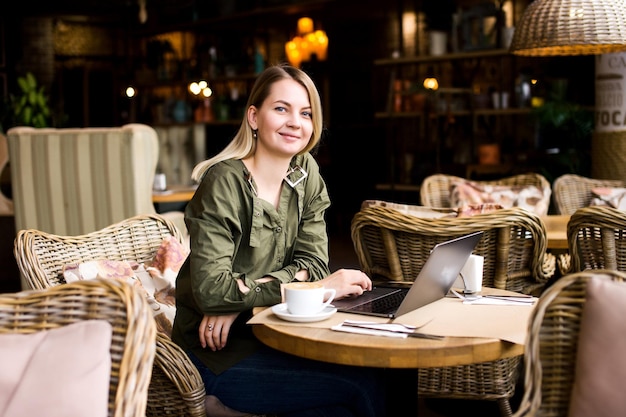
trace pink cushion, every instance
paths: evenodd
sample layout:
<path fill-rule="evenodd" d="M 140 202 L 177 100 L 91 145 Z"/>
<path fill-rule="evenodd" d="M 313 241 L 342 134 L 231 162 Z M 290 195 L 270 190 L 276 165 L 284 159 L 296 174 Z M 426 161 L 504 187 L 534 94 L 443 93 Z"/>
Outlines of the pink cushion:
<path fill-rule="evenodd" d="M 4 417 L 22 417 L 26 416 L 49 417 L 106 417 L 108 413 L 108 404 L 111 362 L 110 352 L 112 329 L 108 322 L 100 320 L 79 322 L 55 329 L 28 334 L 0 334 L 0 414 Z"/>
<path fill-rule="evenodd" d="M 626 409 L 626 396 L 623 391 L 623 385 L 626 380 L 626 336 L 626 284 L 611 281 L 591 279 L 587 287 L 586 302 L 581 317 L 579 340 L 576 368 L 576 374 L 571 396 L 569 417 L 611 417 L 622 415 Z"/>
<path fill-rule="evenodd" d="M 503 208 L 501 205 L 497 204 L 487 203 L 488 204 L 469 205 L 463 206 L 458 208 L 457 217 L 470 217 L 479 214 L 490 213 Z"/>
<path fill-rule="evenodd" d="M 85 262 L 78 264 L 69 264 L 64 266 L 63 273 L 65 281 L 70 282 L 81 280 L 100 278 L 119 279 L 131 283 L 144 292 L 154 315 L 159 331 L 171 336 L 172 326 L 175 313 L 175 282 L 177 274 L 188 255 L 186 248 L 173 237 L 167 237 L 161 244 L 157 251 L 153 260 L 142 265 L 136 262 L 102 260 Z"/>
<path fill-rule="evenodd" d="M 548 211 L 550 200 L 550 190 L 545 190 L 533 185 L 525 185 L 513 186 L 480 184 L 472 181 L 453 181 L 450 188 L 450 199 L 452 207 L 462 207 L 470 205 L 493 204 L 498 204 L 504 208 L 521 207 L 526 209 L 539 215 L 546 215 Z"/>
<path fill-rule="evenodd" d="M 598 187 L 591 190 L 593 197 L 590 203 L 590 206 L 607 206 L 622 210 L 626 210 L 626 188 L 612 187 Z"/>

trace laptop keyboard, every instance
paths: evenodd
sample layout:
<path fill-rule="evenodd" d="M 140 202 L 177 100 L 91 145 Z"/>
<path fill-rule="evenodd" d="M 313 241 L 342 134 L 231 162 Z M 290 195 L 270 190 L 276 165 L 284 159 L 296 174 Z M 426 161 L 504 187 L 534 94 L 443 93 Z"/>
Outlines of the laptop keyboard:
<path fill-rule="evenodd" d="M 386 314 L 394 313 L 398 308 L 408 291 L 402 290 L 377 299 L 372 300 L 368 302 L 354 307 L 349 310 L 353 311 L 368 312 Z"/>

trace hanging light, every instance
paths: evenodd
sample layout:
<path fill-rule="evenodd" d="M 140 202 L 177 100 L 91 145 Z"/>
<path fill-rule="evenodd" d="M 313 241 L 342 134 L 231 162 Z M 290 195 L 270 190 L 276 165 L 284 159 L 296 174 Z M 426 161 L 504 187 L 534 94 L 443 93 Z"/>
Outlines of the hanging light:
<path fill-rule="evenodd" d="M 327 57 L 328 38 L 324 30 L 314 30 L 314 24 L 312 19 L 307 17 L 302 17 L 297 22 L 298 35 L 293 38 L 285 44 L 285 53 L 290 64 L 296 67 L 300 67 L 303 62 L 311 61 L 314 57 L 319 61 L 325 61 Z"/>
<path fill-rule="evenodd" d="M 524 56 L 590 55 L 620 52 L 626 51 L 626 0 L 534 0 L 526 9 L 515 29 L 510 49 L 513 54 Z"/>

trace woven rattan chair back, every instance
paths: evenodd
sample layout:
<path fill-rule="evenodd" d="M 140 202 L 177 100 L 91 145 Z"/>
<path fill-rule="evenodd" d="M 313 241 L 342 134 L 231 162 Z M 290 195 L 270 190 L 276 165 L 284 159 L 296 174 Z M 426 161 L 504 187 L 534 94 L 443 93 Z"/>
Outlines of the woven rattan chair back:
<path fill-rule="evenodd" d="M 465 181 L 466 179 L 456 176 L 444 174 L 434 174 L 425 178 L 420 187 L 420 201 L 423 206 L 434 207 L 451 207 L 450 190 L 452 183 L 456 181 Z M 494 180 L 472 181 L 479 184 L 490 185 L 519 186 L 528 186 L 533 185 L 542 190 L 551 189 L 549 181 L 542 175 L 535 173 L 525 173 Z"/>
<path fill-rule="evenodd" d="M 592 189 L 600 187 L 626 187 L 626 183 L 620 180 L 596 179 L 573 174 L 565 174 L 555 179 L 553 183 L 553 193 L 554 205 L 557 213 L 570 215 L 574 213 L 577 209 L 589 206 L 593 196 Z"/>
<path fill-rule="evenodd" d="M 484 286 L 523 292 L 540 291 L 555 271 L 555 257 L 546 253 L 546 238 L 544 224 L 538 216 L 520 208 L 503 209 L 470 217 L 456 217 L 424 218 L 406 214 L 391 208 L 380 206 L 362 207 L 354 217 L 352 223 L 352 237 L 361 269 L 376 281 L 389 281 L 408 284 L 415 279 L 435 244 L 477 231 L 484 231 L 483 235 L 473 253 L 484 256 Z M 418 370 L 418 395 L 422 397 L 492 400 L 497 400 L 502 416 L 512 415 L 510 399 L 514 394 L 519 373 L 522 355 L 516 357 L 470 365 L 422 369 Z"/>
<path fill-rule="evenodd" d="M 568 252 L 571 260 L 567 272 L 577 272 L 589 269 L 604 269 L 626 271 L 626 212 L 611 207 L 597 206 L 579 208 L 570 218 L 567 229 L 568 243 Z"/>
<path fill-rule="evenodd" d="M 121 260 L 143 262 L 151 261 L 164 238 L 174 235 L 182 244 L 182 234 L 171 221 L 157 214 L 147 214 L 133 217 L 94 232 L 78 236 L 61 236 L 32 229 L 23 229 L 18 231 L 15 241 L 14 252 L 20 271 L 31 289 L 41 289 L 64 283 L 62 271 L 64 265 L 95 260 Z"/>
<path fill-rule="evenodd" d="M 156 327 L 151 311 L 145 298 L 128 284 L 117 280 L 93 280 L 73 283 L 40 291 L 26 291 L 0 295 L 0 334 L 16 333 L 29 334 L 58 328 L 86 320 L 104 320 L 112 325 L 112 337 L 110 350 L 111 364 L 108 413 L 108 417 L 144 417 L 146 410 L 146 401 L 151 372 L 155 356 L 155 343 Z"/>
<path fill-rule="evenodd" d="M 477 231 L 484 231 L 483 237 L 473 252 L 484 257 L 483 285 L 491 287 L 521 292 L 529 292 L 542 288 L 554 272 L 555 258 L 546 252 L 547 243 L 544 223 L 538 216 L 520 208 L 503 209 L 468 217 L 457 217 L 425 218 L 404 214 L 389 207 L 363 207 L 352 219 L 352 238 L 361 268 L 376 281 L 390 281 L 410 284 L 418 274 L 435 244 Z"/>
<path fill-rule="evenodd" d="M 586 297 L 586 286 L 590 279 L 603 279 L 626 282 L 626 274 L 618 271 L 596 270 L 580 272 L 563 276 L 544 292 L 534 309 L 529 322 L 529 330 L 525 350 L 525 375 L 524 392 L 516 417 L 528 416 L 541 417 L 567 417 L 569 412 L 570 396 L 575 378 L 576 361 L 580 323 Z"/>
<path fill-rule="evenodd" d="M 182 242 L 184 237 L 171 221 L 158 214 L 147 214 L 133 217 L 94 232 L 79 236 L 60 236 L 32 229 L 19 230 L 15 240 L 14 254 L 21 273 L 32 288 L 41 289 L 65 284 L 62 275 L 63 265 L 105 259 L 144 262 L 152 260 L 157 250 L 164 238 L 171 236 Z M 149 390 L 146 416 L 156 416 L 205 417 L 205 389 L 197 369 L 191 362 L 183 350 L 165 335 L 157 333 L 157 350 Z"/>

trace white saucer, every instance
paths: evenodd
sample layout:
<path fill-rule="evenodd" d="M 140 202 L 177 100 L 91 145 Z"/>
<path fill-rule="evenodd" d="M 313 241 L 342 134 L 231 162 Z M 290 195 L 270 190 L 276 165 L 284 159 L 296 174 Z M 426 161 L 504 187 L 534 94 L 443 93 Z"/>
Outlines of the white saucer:
<path fill-rule="evenodd" d="M 287 309 L 286 303 L 283 303 L 272 306 L 272 311 L 275 315 L 284 320 L 294 322 L 314 322 L 323 320 L 328 318 L 338 311 L 332 304 L 328 306 L 318 313 L 313 315 L 294 315 L 290 313 Z"/>

